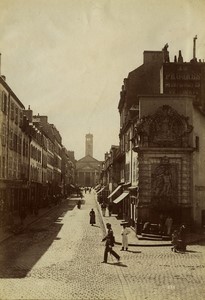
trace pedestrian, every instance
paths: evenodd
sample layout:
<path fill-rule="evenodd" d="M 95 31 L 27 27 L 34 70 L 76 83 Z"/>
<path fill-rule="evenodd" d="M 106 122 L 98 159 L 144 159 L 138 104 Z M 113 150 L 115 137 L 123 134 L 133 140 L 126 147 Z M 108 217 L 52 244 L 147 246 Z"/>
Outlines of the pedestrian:
<path fill-rule="evenodd" d="M 171 235 L 171 231 L 173 222 L 173 218 L 172 220 L 171 216 L 168 216 L 166 219 L 165 223 L 166 231 L 167 235 Z"/>
<path fill-rule="evenodd" d="M 128 235 L 130 232 L 127 227 L 128 223 L 124 223 L 126 222 L 122 223 L 121 224 L 122 227 L 123 225 L 121 233 L 122 237 L 122 246 L 121 251 L 128 250 Z"/>
<path fill-rule="evenodd" d="M 180 242 L 179 246 L 179 250 L 184 251 L 186 251 L 186 228 L 184 224 L 182 224 L 179 230 L 179 242 Z"/>
<path fill-rule="evenodd" d="M 81 200 L 79 198 L 77 205 L 78 209 L 82 208 L 81 207 Z"/>
<path fill-rule="evenodd" d="M 110 217 L 112 214 L 113 205 L 112 202 L 109 202 L 108 208 L 109 214 Z"/>
<path fill-rule="evenodd" d="M 175 229 L 172 235 L 172 241 L 171 242 L 173 246 L 171 249 L 172 251 L 177 252 L 178 248 L 178 240 L 179 236 L 178 235 L 178 231 L 176 230 Z"/>
<path fill-rule="evenodd" d="M 104 201 L 101 205 L 102 213 L 102 214 L 105 218 L 106 210 L 106 204 Z"/>
<path fill-rule="evenodd" d="M 92 208 L 89 214 L 90 216 L 90 223 L 93 227 L 93 224 L 97 223 L 95 221 L 95 213 L 93 209 L 94 208 Z"/>
<path fill-rule="evenodd" d="M 108 253 L 109 253 L 115 257 L 119 263 L 120 259 L 120 257 L 112 248 L 114 245 L 114 239 L 115 241 L 113 231 L 111 227 L 111 224 L 109 223 L 106 224 L 107 230 L 107 234 L 102 240 L 102 241 L 106 241 L 105 245 L 104 256 L 104 261 L 103 259 L 102 263 L 107 263 Z"/>

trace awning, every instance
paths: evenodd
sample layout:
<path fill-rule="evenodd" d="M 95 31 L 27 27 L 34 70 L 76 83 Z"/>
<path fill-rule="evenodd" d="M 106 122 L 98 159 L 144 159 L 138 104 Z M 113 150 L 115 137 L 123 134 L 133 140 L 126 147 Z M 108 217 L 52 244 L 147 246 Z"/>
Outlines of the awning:
<path fill-rule="evenodd" d="M 130 190 L 134 190 L 138 189 L 138 186 L 131 186 L 127 188 Z"/>
<path fill-rule="evenodd" d="M 127 182 L 123 184 L 123 186 L 127 186 L 131 185 L 131 182 Z"/>
<path fill-rule="evenodd" d="M 117 204 L 118 203 L 122 200 L 129 195 L 129 192 L 123 192 L 120 196 L 113 201 L 113 203 Z"/>
<path fill-rule="evenodd" d="M 121 187 L 121 185 L 119 186 L 107 197 L 108 199 L 112 197 Z"/>
<path fill-rule="evenodd" d="M 105 189 L 105 185 L 104 187 L 100 189 L 97 193 L 98 194 L 104 190 Z"/>
<path fill-rule="evenodd" d="M 98 185 L 93 189 L 98 190 L 96 189 L 100 188 L 101 185 L 100 184 Z"/>

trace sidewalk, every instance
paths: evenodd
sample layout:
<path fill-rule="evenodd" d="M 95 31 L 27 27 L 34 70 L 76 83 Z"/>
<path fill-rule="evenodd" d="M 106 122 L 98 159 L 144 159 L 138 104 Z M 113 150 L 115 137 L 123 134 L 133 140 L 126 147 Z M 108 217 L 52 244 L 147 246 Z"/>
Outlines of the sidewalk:
<path fill-rule="evenodd" d="M 171 241 L 165 241 L 145 240 L 139 240 L 136 235 L 134 228 L 130 227 L 129 228 L 130 232 L 128 236 L 128 240 L 129 246 L 134 246 L 149 247 L 149 246 L 153 247 L 164 246 L 171 246 Z M 116 244 L 121 245 L 121 241 L 122 239 L 121 234 L 122 226 L 119 224 L 124 220 L 117 219 L 117 215 L 113 214 L 112 215 L 110 218 L 106 209 L 106 216 L 104 217 L 103 218 L 101 208 L 96 198 L 96 200 L 98 207 L 99 212 L 101 215 L 104 225 L 105 229 L 106 227 L 106 223 L 110 223 L 112 227 L 115 237 Z M 194 233 L 191 233 L 187 234 L 187 245 L 192 244 L 200 242 L 200 241 L 205 239 L 205 232 L 204 234 Z"/>

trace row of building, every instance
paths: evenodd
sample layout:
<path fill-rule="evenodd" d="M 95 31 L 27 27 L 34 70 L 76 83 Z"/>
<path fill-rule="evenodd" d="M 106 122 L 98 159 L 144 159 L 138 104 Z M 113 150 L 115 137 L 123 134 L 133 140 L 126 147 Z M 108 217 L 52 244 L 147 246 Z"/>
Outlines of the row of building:
<path fill-rule="evenodd" d="M 103 188 L 106 196 L 103 200 L 114 204 L 115 209 L 120 216 L 134 225 L 136 220 L 144 222 L 159 223 L 160 217 L 170 215 L 173 219 L 175 224 L 185 223 L 190 225 L 205 226 L 205 137 L 204 133 L 205 123 L 205 63 L 196 59 L 196 37 L 194 37 L 193 57 L 190 62 L 184 62 L 181 51 L 174 61 L 170 63 L 168 44 L 160 51 L 144 51 L 144 60 L 141 66 L 129 73 L 122 86 L 118 108 L 120 116 L 119 145 L 113 145 L 105 155 L 105 160 L 103 165 L 102 180 Z"/>
<path fill-rule="evenodd" d="M 1 216 L 8 211 L 13 212 L 18 211 L 25 207 L 31 212 L 49 204 L 50 202 L 55 201 L 58 197 L 66 196 L 72 188 L 75 181 L 75 159 L 73 151 L 69 151 L 63 146 L 61 135 L 54 124 L 49 124 L 47 116 L 33 115 L 33 111 L 30 108 L 26 109 L 22 103 L 8 85 L 4 76 L 0 76 L 0 131 L 1 135 L 0 146 L 0 208 Z"/>

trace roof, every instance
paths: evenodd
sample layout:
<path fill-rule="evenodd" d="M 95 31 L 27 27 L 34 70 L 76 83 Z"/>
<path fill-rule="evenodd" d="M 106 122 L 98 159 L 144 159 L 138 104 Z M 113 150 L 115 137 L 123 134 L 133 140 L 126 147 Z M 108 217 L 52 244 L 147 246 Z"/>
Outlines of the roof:
<path fill-rule="evenodd" d="M 25 106 L 23 104 L 18 98 L 9 86 L 4 79 L 0 76 L 0 82 L 4 87 L 12 96 L 21 107 L 23 109 L 25 109 Z"/>

